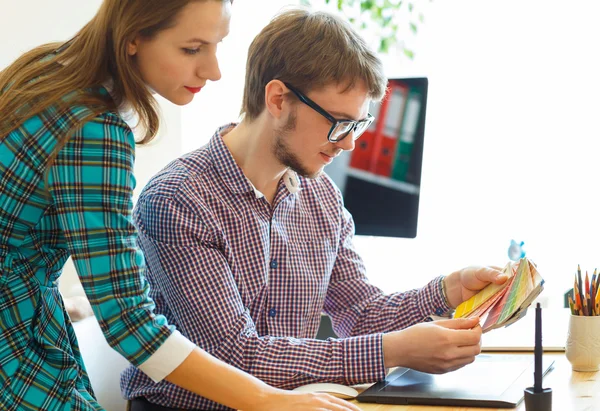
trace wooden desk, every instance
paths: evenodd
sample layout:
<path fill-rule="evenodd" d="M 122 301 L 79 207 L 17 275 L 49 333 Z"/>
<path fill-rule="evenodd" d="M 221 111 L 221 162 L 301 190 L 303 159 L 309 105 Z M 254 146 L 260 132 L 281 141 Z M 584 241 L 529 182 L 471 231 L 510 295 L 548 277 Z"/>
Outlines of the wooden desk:
<path fill-rule="evenodd" d="M 545 353 L 544 355 L 555 359 L 554 369 L 546 375 L 543 381 L 543 388 L 553 388 L 553 411 L 587 411 L 600 410 L 600 372 L 592 373 L 573 372 L 571 366 L 563 353 Z M 410 405 L 389 405 L 361 403 L 357 401 L 352 401 L 365 411 L 422 411 L 426 410 L 435 411 L 483 411 L 504 410 L 508 409 L 432 406 Z M 520 411 L 525 411 L 525 406 L 523 401 L 515 410 Z M 533 386 L 533 375 L 531 383 Z"/>

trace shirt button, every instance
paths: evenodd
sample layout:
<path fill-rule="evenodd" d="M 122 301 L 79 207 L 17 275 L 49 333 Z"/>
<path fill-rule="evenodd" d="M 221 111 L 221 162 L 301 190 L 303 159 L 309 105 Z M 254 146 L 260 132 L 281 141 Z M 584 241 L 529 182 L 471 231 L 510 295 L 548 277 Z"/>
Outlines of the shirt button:
<path fill-rule="evenodd" d="M 278 266 L 277 259 L 276 261 L 275 259 L 270 262 L 270 268 L 276 269 Z"/>
<path fill-rule="evenodd" d="M 271 308 L 268 313 L 269 317 L 275 317 L 277 314 L 277 310 L 273 308 Z"/>
<path fill-rule="evenodd" d="M 437 308 L 435 312 L 437 314 L 435 315 L 441 316 L 443 314 L 443 310 L 441 308 Z"/>

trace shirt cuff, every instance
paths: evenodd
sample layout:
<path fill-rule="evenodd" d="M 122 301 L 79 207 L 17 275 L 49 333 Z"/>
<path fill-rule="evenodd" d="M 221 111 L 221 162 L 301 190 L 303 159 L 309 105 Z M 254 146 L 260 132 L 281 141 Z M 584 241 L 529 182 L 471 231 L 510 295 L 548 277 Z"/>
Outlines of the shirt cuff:
<path fill-rule="evenodd" d="M 444 278 L 443 276 L 439 276 L 424 287 L 418 292 L 418 305 L 424 318 L 433 315 L 441 317 L 447 317 L 451 315 L 453 311 L 453 308 L 449 306 L 447 299 L 444 294 L 442 282 Z"/>
<path fill-rule="evenodd" d="M 385 378 L 386 374 L 383 353 L 383 334 L 374 334 L 370 335 L 343 339 L 343 350 L 344 372 L 345 384 L 351 385 L 381 381 Z"/>
<path fill-rule="evenodd" d="M 175 330 L 156 351 L 144 362 L 137 367 L 156 383 L 162 380 L 173 371 L 189 356 L 196 346 L 196 345 L 182 335 L 179 331 Z"/>

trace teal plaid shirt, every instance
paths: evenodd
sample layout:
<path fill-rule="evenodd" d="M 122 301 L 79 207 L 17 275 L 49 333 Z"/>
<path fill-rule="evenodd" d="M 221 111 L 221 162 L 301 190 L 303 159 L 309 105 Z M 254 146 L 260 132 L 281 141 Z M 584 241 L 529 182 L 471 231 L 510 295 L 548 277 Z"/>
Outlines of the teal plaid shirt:
<path fill-rule="evenodd" d="M 30 119 L 6 136 L 0 138 L 0 410 L 97 410 L 101 408 L 95 400 L 78 347 L 75 335 L 57 287 L 57 280 L 68 257 L 72 257 L 83 286 L 109 344 L 137 367 L 148 359 L 170 335 L 172 330 L 163 316 L 153 314 L 154 304 L 148 296 L 148 285 L 144 277 L 144 257 L 136 245 L 136 232 L 131 220 L 135 142 L 131 130 L 116 113 L 106 112 L 87 122 L 69 140 L 59 153 L 45 180 L 49 157 L 57 145 L 56 136 L 89 113 L 85 107 L 72 107 L 61 112 L 52 107 Z M 102 87 L 98 92 L 107 93 Z"/>

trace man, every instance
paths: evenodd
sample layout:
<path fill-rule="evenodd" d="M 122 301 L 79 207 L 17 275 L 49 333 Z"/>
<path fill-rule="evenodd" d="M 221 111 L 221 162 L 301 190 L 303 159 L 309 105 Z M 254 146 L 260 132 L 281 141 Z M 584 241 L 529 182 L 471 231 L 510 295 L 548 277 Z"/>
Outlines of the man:
<path fill-rule="evenodd" d="M 434 280 L 421 289 L 388 295 L 368 283 L 362 261 L 352 245 L 354 227 L 338 189 L 322 171 L 341 151 L 354 149 L 354 142 L 373 120 L 368 113 L 369 102 L 382 99 L 387 82 L 380 62 L 348 24 L 326 13 L 294 10 L 281 13 L 256 37 L 249 50 L 241 124 L 220 127 L 208 145 L 171 163 L 149 183 L 139 198 L 135 216 L 149 269 L 148 276 L 157 311 L 165 315 L 182 333 L 211 354 L 276 386 L 290 388 L 314 382 L 352 384 L 372 382 L 384 378 L 387 367 L 404 366 L 436 374 L 453 370 L 472 362 L 480 350 L 481 329 L 477 319 L 427 322 L 429 315 L 446 313 L 492 281 L 499 283 L 507 280 L 496 267 L 467 268 Z M 129 398 L 142 396 L 152 403 L 175 408 L 218 409 L 218 405 L 165 382 L 155 384 L 133 367 L 122 375 L 123 394 Z M 314 340 L 322 311 L 328 314 L 340 339 Z"/>

